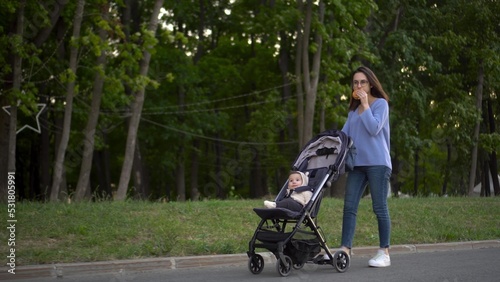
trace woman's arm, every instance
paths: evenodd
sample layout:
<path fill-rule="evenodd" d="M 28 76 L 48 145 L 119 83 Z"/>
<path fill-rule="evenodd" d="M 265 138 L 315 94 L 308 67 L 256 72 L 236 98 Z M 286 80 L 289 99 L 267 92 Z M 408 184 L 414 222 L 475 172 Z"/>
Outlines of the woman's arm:
<path fill-rule="evenodd" d="M 388 119 L 389 115 L 389 110 L 387 101 L 384 99 L 377 99 L 371 106 L 362 113 L 360 117 L 361 117 L 363 124 L 370 135 L 374 136 L 380 133 Z"/>

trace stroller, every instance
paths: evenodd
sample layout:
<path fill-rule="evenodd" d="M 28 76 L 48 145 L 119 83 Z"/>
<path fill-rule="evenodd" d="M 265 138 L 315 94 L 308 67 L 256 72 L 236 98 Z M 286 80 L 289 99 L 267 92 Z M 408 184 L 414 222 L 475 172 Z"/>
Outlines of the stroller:
<path fill-rule="evenodd" d="M 261 218 L 260 222 L 249 244 L 249 250 L 247 254 L 249 258 L 248 267 L 251 273 L 256 274 L 261 273 L 264 267 L 264 260 L 262 255 L 256 253 L 255 248 L 264 248 L 273 253 L 277 260 L 276 267 L 279 274 L 284 277 L 289 275 L 293 269 L 301 269 L 307 262 L 322 265 L 333 265 L 338 272 L 344 272 L 349 268 L 350 260 L 346 252 L 338 251 L 332 254 L 326 243 L 322 230 L 317 224 L 316 217 L 318 213 L 325 188 L 330 186 L 332 182 L 337 180 L 339 176 L 345 172 L 345 165 L 346 157 L 354 142 L 344 132 L 337 130 L 328 130 L 319 134 L 307 143 L 293 164 L 292 169 L 304 172 L 309 174 L 309 186 L 313 194 L 311 199 L 300 212 L 293 211 L 282 208 L 253 208 L 254 212 Z M 275 200 L 279 201 L 285 197 L 288 181 L 282 187 Z M 318 256 L 322 248 L 327 255 L 328 259 L 322 255 Z"/>

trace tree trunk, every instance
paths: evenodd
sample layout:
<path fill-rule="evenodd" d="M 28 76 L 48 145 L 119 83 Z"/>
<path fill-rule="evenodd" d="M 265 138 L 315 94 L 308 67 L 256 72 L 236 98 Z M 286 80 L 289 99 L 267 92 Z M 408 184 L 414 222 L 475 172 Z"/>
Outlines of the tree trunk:
<path fill-rule="evenodd" d="M 313 0 L 308 0 L 306 7 L 306 16 L 304 22 L 304 31 L 301 38 L 302 42 L 301 50 L 302 52 L 297 60 L 302 60 L 301 67 L 302 73 L 301 77 L 302 81 L 302 87 L 305 94 L 305 106 L 302 127 L 302 135 L 299 139 L 300 147 L 301 149 L 313 136 L 313 134 L 315 107 L 317 95 L 317 88 L 319 80 L 319 76 L 321 63 L 322 41 L 322 36 L 318 31 L 315 35 L 314 40 L 317 48 L 312 58 L 312 66 L 310 66 L 309 53 L 309 44 L 312 22 L 312 16 Z M 325 7 L 323 1 L 320 1 L 318 14 L 320 23 L 323 22 Z"/>
<path fill-rule="evenodd" d="M 191 164 L 191 173 L 190 178 L 191 176 L 190 186 L 191 184 L 190 198 L 193 202 L 199 200 L 198 176 L 199 174 L 199 140 L 195 139 L 194 141 L 193 139 L 192 151 Z"/>
<path fill-rule="evenodd" d="M 221 141 L 219 141 L 220 136 L 217 132 L 217 139 L 215 142 L 215 176 L 214 174 L 213 179 L 215 182 L 215 197 L 218 199 L 222 199 L 225 197 L 224 188 L 224 183 L 222 180 L 222 163 L 221 159 L 222 155 L 222 146 Z"/>
<path fill-rule="evenodd" d="M 48 113 L 51 109 L 51 105 L 47 98 L 43 98 L 42 103 L 47 103 L 47 111 L 42 112 L 40 119 L 41 131 L 40 136 L 39 159 L 39 163 L 44 165 L 39 166 L 40 183 L 39 184 L 41 192 L 41 200 L 46 201 L 48 198 L 48 193 L 50 186 L 50 169 L 48 164 L 50 164 L 50 139 L 48 117 Z"/>
<path fill-rule="evenodd" d="M 496 151 L 492 151 L 489 155 L 489 164 L 490 172 L 492 176 L 492 180 L 494 193 L 496 196 L 500 195 L 500 188 L 498 176 L 498 167 L 497 156 Z M 494 134 L 496 131 L 495 117 L 494 116 L 492 106 L 492 101 L 491 97 L 487 100 L 488 120 L 490 134 Z"/>
<path fill-rule="evenodd" d="M 303 60 L 301 58 L 304 48 L 303 44 L 304 42 L 303 38 L 304 36 L 301 22 L 299 21 L 297 24 L 297 38 L 295 60 L 295 75 L 297 80 L 296 84 L 297 98 L 297 117 L 298 145 L 298 149 L 301 150 L 306 143 L 302 140 L 304 133 L 304 95 L 303 86 L 302 86 L 304 78 L 302 72 L 302 64 Z M 297 0 L 298 11 L 303 11 L 303 5 L 302 0 Z"/>
<path fill-rule="evenodd" d="M 136 142 L 136 148 L 134 154 L 134 158 L 132 170 L 133 172 L 134 185 L 135 189 L 135 198 L 140 199 L 146 199 L 150 196 L 149 187 L 149 175 L 147 171 L 147 167 L 144 165 L 143 156 L 141 149 L 140 142 Z"/>
<path fill-rule="evenodd" d="M 86 128 L 84 129 L 83 152 L 79 178 L 76 189 L 75 196 L 75 201 L 80 201 L 85 199 L 87 194 L 88 196 L 91 191 L 87 191 L 90 187 L 90 176 L 92 167 L 92 163 L 94 151 L 95 134 L 98 121 L 105 74 L 106 56 L 105 50 L 103 48 L 100 55 L 97 59 L 96 64 L 98 68 L 101 68 L 101 71 L 97 71 L 94 79 L 92 100 Z M 108 16 L 109 4 L 105 3 L 101 7 L 102 20 L 108 21 Z M 107 31 L 100 27 L 99 32 L 98 31 L 101 42 L 105 42 L 107 38 Z"/>
<path fill-rule="evenodd" d="M 139 90 L 137 91 L 135 99 L 132 106 L 132 115 L 130 119 L 130 123 L 127 136 L 125 155 L 119 182 L 118 190 L 116 194 L 116 200 L 125 200 L 130 178 L 137 139 L 137 134 L 145 96 L 145 85 Z M 163 0 L 156 0 L 149 24 L 148 30 L 156 34 L 158 23 L 158 16 L 163 4 Z M 151 54 L 146 48 L 143 53 L 143 58 L 140 63 L 140 75 L 147 76 Z"/>
<path fill-rule="evenodd" d="M 178 149 L 177 155 L 176 176 L 176 183 L 177 201 L 184 202 L 186 199 L 186 193 L 185 174 L 184 154 L 184 150 L 185 150 L 183 145 L 179 145 L 181 146 Z"/>
<path fill-rule="evenodd" d="M 68 145 L 71 127 L 72 107 L 74 92 L 76 78 L 71 78 L 67 85 L 67 88 L 64 121 L 62 131 L 61 141 L 57 149 L 53 175 L 52 186 L 51 190 L 50 201 L 58 201 L 60 189 L 60 185 L 62 181 L 64 163 L 66 150 Z M 79 0 L 76 8 L 73 30 L 73 40 L 77 40 L 80 36 L 80 32 L 85 0 Z M 76 76 L 78 49 L 78 47 L 72 45 L 70 55 L 69 69 L 72 75 Z"/>
<path fill-rule="evenodd" d="M 447 140 L 446 144 L 447 150 L 447 163 L 446 163 L 444 180 L 442 188 L 442 192 L 441 195 L 443 196 L 447 194 L 447 186 L 450 178 L 451 168 L 451 145 Z"/>
<path fill-rule="evenodd" d="M 489 159 L 489 163 L 490 173 L 492 177 L 492 181 L 494 193 L 495 196 L 499 196 L 500 194 L 499 176 L 498 172 L 497 157 L 496 152 L 494 152 L 490 154 Z"/>
<path fill-rule="evenodd" d="M 391 176 L 390 180 L 390 184 L 392 188 L 392 191 L 395 197 L 399 197 L 399 193 L 401 189 L 401 183 L 399 179 L 399 174 L 401 170 L 401 166 L 400 155 L 397 149 L 395 149 L 394 155 L 391 159 L 392 163 L 392 167 L 393 167 Z"/>
<path fill-rule="evenodd" d="M 281 44 L 279 52 L 279 67 L 282 80 L 283 88 L 282 97 L 284 105 L 289 99 L 292 95 L 291 81 L 289 77 L 290 59 L 291 56 L 288 42 L 289 38 L 285 32 L 280 32 L 280 38 Z M 285 131 L 281 133 L 283 138 L 279 138 L 281 142 L 284 142 L 284 133 L 288 132 L 289 139 L 295 138 L 296 134 L 296 130 L 294 126 L 294 118 L 291 113 L 287 118 L 286 123 L 286 127 Z"/>
<path fill-rule="evenodd" d="M 9 136 L 9 122 L 10 116 L 6 114 L 0 114 L 0 136 Z M 0 138 L 0 159 L 4 160 L 8 160 L 9 156 L 9 138 Z M 0 203 L 6 203 L 8 199 L 8 182 L 7 177 L 0 180 Z M 8 169 L 8 162 L 4 161 L 0 161 L 0 175 L 7 175 L 9 170 Z M 2 107 L 8 105 L 5 95 L 0 95 L 0 106 Z M 2 85 L 7 89 L 7 82 Z"/>
<path fill-rule="evenodd" d="M 200 144 L 199 140 L 195 139 L 194 138 L 191 150 L 191 160 L 190 183 L 190 197 L 191 201 L 197 201 L 200 197 L 200 193 L 198 184 L 199 170 Z M 199 21 L 197 33 L 199 37 L 195 55 L 193 58 L 194 65 L 196 65 L 205 53 L 205 49 L 204 44 L 205 38 L 206 12 L 207 8 L 204 0 L 199 0 L 199 13 L 198 15 Z M 185 91 L 180 91 L 179 96 L 179 105 L 183 110 L 185 107 Z M 178 190 L 181 188 L 178 186 Z"/>
<path fill-rule="evenodd" d="M 12 68 L 13 74 L 12 94 L 15 96 L 11 100 L 11 104 L 9 120 L 7 162 L 7 172 L 9 175 L 13 174 L 15 181 L 16 165 L 17 121 L 17 96 L 21 88 L 22 72 L 22 57 L 19 55 L 14 48 L 12 51 L 13 55 L 13 64 Z M 19 5 L 17 14 L 16 31 L 15 37 L 23 38 L 24 24 L 24 9 L 26 4 L 26 0 L 23 0 Z M 0 194 L 2 197 L 0 202 L 5 202 L 7 199 L 8 190 L 7 177 L 3 177 L 5 182 L 2 186 Z"/>
<path fill-rule="evenodd" d="M 471 166 L 469 175 L 469 179 L 468 192 L 469 196 L 472 196 L 474 192 L 473 192 L 475 184 L 475 180 L 477 167 L 478 155 L 478 144 L 480 129 L 480 125 L 481 121 L 479 119 L 476 123 L 475 128 L 473 134 L 473 140 L 474 144 L 472 149 L 471 162 Z M 479 65 L 478 76 L 478 83 L 475 95 L 476 95 L 476 109 L 480 114 L 482 107 L 482 100 L 484 77 L 484 68 L 482 60 Z"/>
<path fill-rule="evenodd" d="M 419 173 L 419 168 L 418 170 L 419 164 L 419 154 L 420 150 L 418 148 L 415 150 L 414 157 L 414 183 L 413 192 L 413 196 L 417 196 L 418 195 L 418 191 Z"/>
<path fill-rule="evenodd" d="M 179 144 L 179 146 L 176 157 L 177 159 L 176 180 L 176 184 L 177 200 L 184 202 L 186 199 L 186 185 L 185 176 L 186 172 L 185 165 L 185 156 L 184 154 L 185 148 L 184 144 Z M 182 86 L 178 91 L 178 104 L 181 111 L 185 109 L 185 99 L 186 93 Z M 182 115 L 179 118 L 179 123 L 183 124 L 185 119 Z"/>
<path fill-rule="evenodd" d="M 108 148 L 105 148 L 99 151 L 94 151 L 95 156 L 93 157 L 94 161 L 95 171 L 97 171 L 97 175 L 99 187 L 98 194 L 104 198 L 112 197 L 111 181 L 110 168 L 110 154 Z M 107 134 L 103 132 L 101 137 L 104 141 L 104 143 L 107 143 Z"/>
<path fill-rule="evenodd" d="M 18 101 L 17 97 L 13 97 L 10 111 L 9 134 L 9 141 L 8 166 L 8 171 L 15 173 L 16 169 L 16 144 L 17 140 L 16 136 L 17 132 L 17 106 Z M 14 96 L 17 96 L 21 88 L 22 72 L 22 59 L 20 55 L 15 50 L 11 50 L 13 51 L 13 80 L 12 91 Z M 26 4 L 26 0 L 23 0 L 19 6 L 17 19 L 16 26 L 16 34 L 13 36 L 21 38 L 23 37 L 24 23 L 24 9 Z"/>
<path fill-rule="evenodd" d="M 50 133 L 48 129 L 50 126 L 47 121 L 49 117 L 50 107 L 51 107 L 50 100 L 43 96 L 40 98 L 42 103 L 47 104 L 47 109 L 42 113 L 39 120 L 41 128 L 39 150 L 39 163 L 44 165 L 39 166 L 39 183 L 38 185 L 41 192 L 41 200 L 48 200 L 50 196 L 49 196 L 51 184 L 50 166 L 47 164 L 50 164 Z M 58 22 L 63 11 L 67 1 L 54 1 L 50 3 L 44 2 L 45 9 L 48 10 L 50 19 L 50 25 L 45 27 L 37 34 L 33 35 L 34 39 L 33 41 L 36 47 L 39 48 L 47 41 L 54 29 L 54 28 L 58 26 Z M 57 33 L 57 40 L 63 40 L 64 34 Z M 41 86 L 45 89 L 46 83 Z M 62 48 L 63 44 L 60 45 Z"/>
<path fill-rule="evenodd" d="M 481 185 L 481 190 L 480 195 L 485 197 L 489 197 L 491 196 L 490 177 L 488 160 L 484 159 L 481 163 L 482 175 L 481 180 L 482 178 Z M 487 155 L 484 151 L 482 155 Z"/>
<path fill-rule="evenodd" d="M 316 53 L 312 56 L 313 60 L 311 70 L 309 64 L 309 58 L 308 54 L 309 50 L 309 43 L 308 43 L 310 35 L 312 20 L 312 0 L 308 0 L 307 14 L 305 28 L 305 34 L 303 38 L 305 42 L 305 46 L 303 49 L 303 54 L 302 58 L 304 61 L 302 65 L 304 76 L 305 100 L 304 121 L 303 142 L 302 147 L 311 139 L 313 135 L 314 121 L 315 107 L 317 96 L 317 88 L 319 80 L 320 65 L 321 63 L 322 36 L 318 33 L 316 33 L 315 40 L 317 47 Z M 320 19 L 321 23 L 324 11 L 324 5 L 321 1 L 319 7 Z"/>
<path fill-rule="evenodd" d="M 142 160 L 141 145 L 139 141 L 135 145 L 134 155 L 133 158 L 131 175 L 133 180 L 134 193 L 133 198 L 140 199 L 149 196 L 149 176 L 146 175 L 146 170 Z M 130 35 L 139 32 L 141 32 L 140 27 L 141 20 L 140 5 L 139 1 L 135 0 L 124 0 L 124 8 L 122 14 L 123 29 L 126 36 L 125 42 L 130 42 L 131 41 Z M 127 85 L 125 85 L 125 91 L 126 95 L 130 96 L 134 95 L 131 88 Z M 126 118 L 126 122 L 125 124 L 126 128 L 130 128 L 130 118 Z M 127 75 L 132 76 L 132 73 L 128 68 Z"/>
<path fill-rule="evenodd" d="M 69 1 L 61 1 L 59 0 L 57 1 L 44 1 L 43 6 L 44 4 L 46 9 L 52 9 L 49 11 L 50 23 L 51 24 L 45 27 L 38 33 L 34 39 L 34 43 L 37 47 L 41 47 L 41 46 L 49 37 L 61 15 L 62 11 L 63 11 L 65 6 Z M 47 2 L 48 2 L 51 4 L 46 6 Z"/>
<path fill-rule="evenodd" d="M 65 166 L 63 166 L 62 177 L 62 181 L 59 187 L 59 200 L 64 200 L 64 195 L 68 194 L 67 193 L 67 188 L 65 180 L 66 179 L 65 172 Z M 54 146 L 52 150 L 56 152 L 59 147 L 59 145 L 61 142 L 62 133 L 59 129 L 54 132 Z M 63 119 L 62 115 L 58 113 L 54 113 L 54 128 L 58 128 L 58 129 L 63 127 Z M 47 200 L 51 200 L 50 199 L 51 190 L 49 190 L 49 194 L 47 196 Z M 52 186 L 49 188 L 52 189 Z"/>

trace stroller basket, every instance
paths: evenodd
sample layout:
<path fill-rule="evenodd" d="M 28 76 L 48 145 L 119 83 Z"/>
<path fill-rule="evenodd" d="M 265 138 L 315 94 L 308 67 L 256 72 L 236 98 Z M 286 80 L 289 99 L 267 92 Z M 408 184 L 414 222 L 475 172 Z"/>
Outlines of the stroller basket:
<path fill-rule="evenodd" d="M 321 252 L 321 246 L 319 240 L 314 233 L 310 232 L 299 231 L 296 235 L 301 238 L 292 238 L 285 249 L 284 253 L 292 258 L 293 261 L 299 264 L 302 264 L 313 259 L 317 255 Z"/>
<path fill-rule="evenodd" d="M 256 237 L 256 239 L 262 242 L 270 242 L 274 243 L 283 241 L 287 239 L 291 234 L 291 232 L 285 232 L 287 233 L 281 232 L 265 231 L 267 232 L 259 232 Z"/>
<path fill-rule="evenodd" d="M 321 249 L 320 245 L 319 240 L 315 239 L 305 240 L 296 240 L 292 239 L 291 242 L 292 247 L 285 248 L 285 254 L 291 257 L 294 262 L 301 264 L 311 260 L 320 253 Z"/>

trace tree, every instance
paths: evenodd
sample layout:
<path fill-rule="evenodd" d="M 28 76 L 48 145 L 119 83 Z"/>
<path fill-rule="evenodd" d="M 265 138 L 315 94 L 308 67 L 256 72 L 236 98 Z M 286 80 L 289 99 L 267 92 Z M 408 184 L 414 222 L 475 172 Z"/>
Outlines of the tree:
<path fill-rule="evenodd" d="M 80 30 L 82 21 L 85 2 L 84 0 L 78 0 L 73 26 L 72 46 L 71 46 L 70 50 L 69 68 L 67 73 L 68 77 L 65 110 L 61 141 L 57 149 L 54 167 L 52 185 L 50 197 L 50 201 L 59 201 L 59 196 L 60 186 L 62 179 L 65 156 L 69 140 L 71 125 L 71 121 L 73 106 L 73 101 L 75 90 L 78 53 L 78 44 L 77 42 L 80 36 Z"/>
<path fill-rule="evenodd" d="M 124 160 L 117 193 L 115 199 L 118 200 L 125 200 L 133 163 L 133 158 L 137 140 L 137 134 L 143 105 L 145 96 L 145 90 L 146 84 L 141 84 L 135 95 L 135 99 L 132 105 L 132 114 L 129 127 L 126 144 L 125 158 Z M 154 2 L 154 6 L 145 37 L 143 56 L 140 63 L 140 70 L 139 74 L 145 78 L 147 76 L 151 55 L 150 51 L 154 48 L 155 42 L 154 37 L 158 24 L 158 17 L 163 4 L 163 0 L 157 0 Z"/>
<path fill-rule="evenodd" d="M 105 75 L 106 55 L 106 49 L 107 31 L 104 26 L 107 25 L 109 18 L 108 14 L 109 8 L 108 2 L 101 5 L 102 22 L 101 20 L 98 33 L 99 39 L 99 45 L 94 48 L 100 50 L 100 54 L 96 61 L 96 73 L 93 86 L 93 92 L 91 106 L 88 117 L 89 116 L 86 127 L 84 131 L 84 136 L 82 160 L 78 182 L 76 188 L 74 199 L 79 202 L 90 195 L 90 177 L 95 144 L 95 136 L 96 128 L 99 116 L 101 100 L 103 92 L 103 87 Z"/>
<path fill-rule="evenodd" d="M 441 13 L 438 26 L 442 27 L 439 31 L 444 32 L 442 43 L 454 44 L 446 50 L 443 45 L 434 47 L 432 53 L 445 52 L 447 60 L 443 72 L 459 78 L 456 84 L 460 87 L 465 99 L 463 103 L 458 103 L 458 109 L 451 110 L 458 113 L 468 111 L 468 117 L 460 119 L 458 125 L 461 131 L 465 132 L 468 149 L 464 163 L 470 168 L 465 193 L 472 195 L 474 186 L 477 184 L 476 175 L 481 175 L 482 169 L 476 164 L 481 163 L 480 156 L 481 147 L 484 147 L 480 137 L 481 128 L 487 128 L 487 121 L 481 117 L 488 110 L 484 108 L 483 98 L 485 95 L 486 85 L 491 85 L 490 91 L 494 92 L 498 70 L 496 66 L 499 60 L 498 52 L 493 51 L 498 48 L 498 27 L 496 23 L 500 20 L 497 11 L 500 7 L 498 1 L 481 1 L 473 3 L 459 0 L 433 4 L 433 10 Z M 456 140 L 464 143 L 463 140 Z"/>
<path fill-rule="evenodd" d="M 12 83 L 12 93 L 10 113 L 8 141 L 8 157 L 7 168 L 9 173 L 16 173 L 16 146 L 17 122 L 18 100 L 17 96 L 20 94 L 22 74 L 22 58 L 19 52 L 22 50 L 24 26 L 24 19 L 25 15 L 24 12 L 26 1 L 24 0 L 19 3 L 17 11 L 16 31 L 12 36 L 12 41 L 17 43 L 19 48 L 12 48 L 13 52 L 12 73 L 13 82 Z M 2 193 L 0 195 L 3 196 L 0 201 L 6 201 L 7 197 L 7 189 L 2 189 Z"/>
<path fill-rule="evenodd" d="M 323 24 L 325 9 L 325 3 L 320 0 L 317 8 L 317 13 L 315 18 L 313 18 L 313 0 L 307 0 L 304 8 L 302 5 L 302 0 L 298 0 L 299 9 L 303 9 L 305 16 L 302 23 L 298 25 L 297 47 L 296 68 L 296 75 L 299 79 L 297 89 L 299 94 L 297 103 L 298 115 L 299 148 L 302 148 L 313 136 L 313 127 L 318 85 L 320 74 L 321 59 L 323 38 L 322 34 L 318 31 L 313 34 L 312 26 Z M 314 40 L 311 47 L 310 40 L 312 36 Z M 313 25 L 313 21 L 319 22 Z M 312 52 L 312 57 L 309 56 Z"/>

